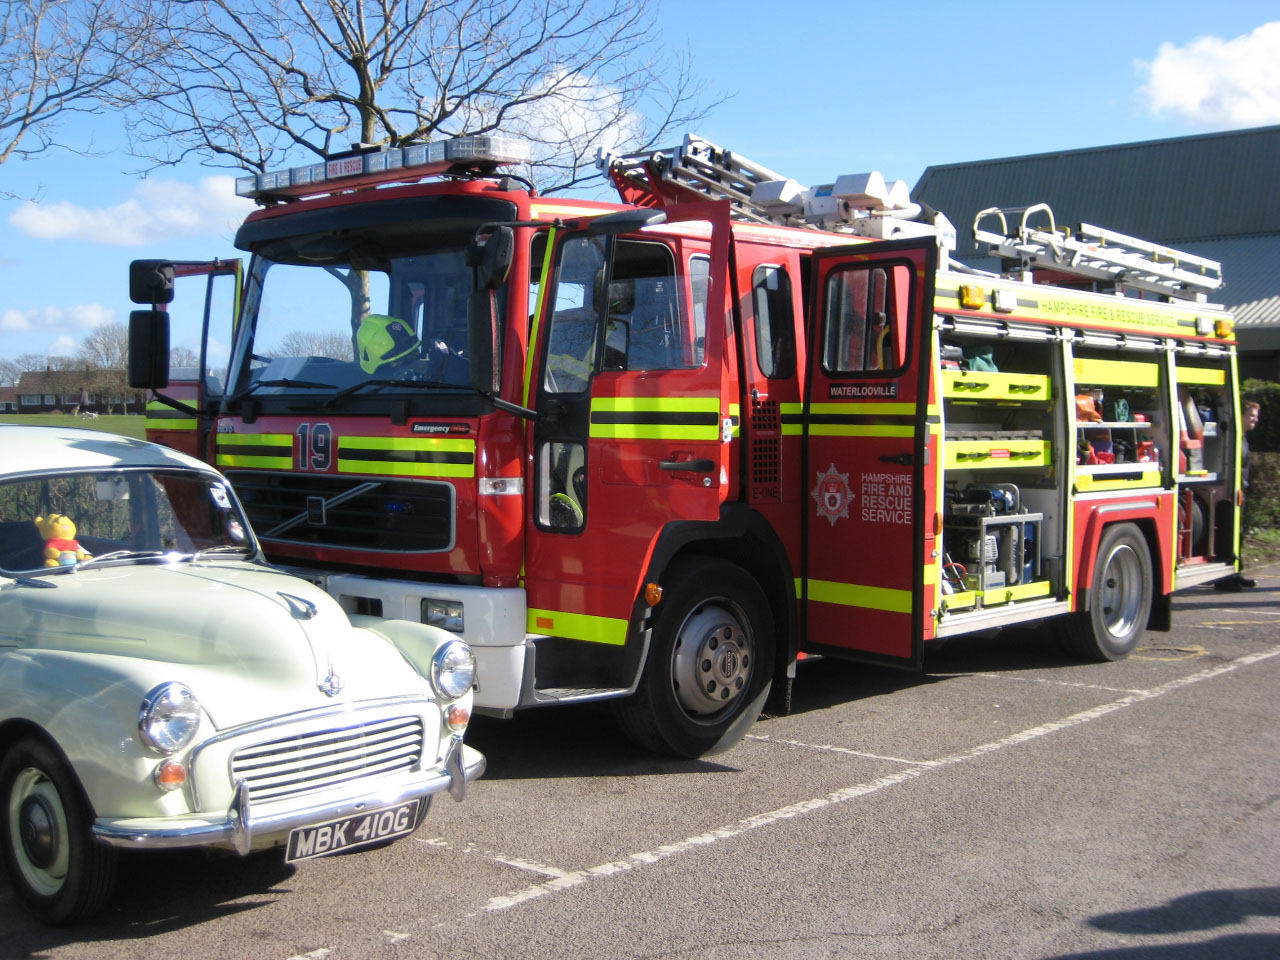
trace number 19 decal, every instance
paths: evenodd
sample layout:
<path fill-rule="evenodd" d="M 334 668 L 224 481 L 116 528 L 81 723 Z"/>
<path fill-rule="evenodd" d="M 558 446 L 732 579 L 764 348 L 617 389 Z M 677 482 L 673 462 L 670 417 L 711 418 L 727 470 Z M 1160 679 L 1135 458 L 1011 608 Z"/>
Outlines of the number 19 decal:
<path fill-rule="evenodd" d="M 302 424 L 298 427 L 296 432 L 299 438 L 298 451 L 298 469 L 305 471 L 326 471 L 332 463 L 332 430 L 328 423 Z"/>

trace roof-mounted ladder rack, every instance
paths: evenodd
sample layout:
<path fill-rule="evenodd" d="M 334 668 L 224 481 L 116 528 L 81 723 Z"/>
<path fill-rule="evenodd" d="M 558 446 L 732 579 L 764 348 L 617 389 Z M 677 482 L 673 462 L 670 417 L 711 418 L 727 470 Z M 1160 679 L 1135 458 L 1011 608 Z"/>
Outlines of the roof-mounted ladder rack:
<path fill-rule="evenodd" d="M 735 217 L 760 223 L 777 223 L 775 219 L 751 199 L 753 189 L 759 183 L 786 180 L 782 175 L 738 156 L 695 135 L 686 134 L 680 146 L 624 155 L 613 154 L 603 151 L 598 154 L 596 164 L 622 189 L 624 182 L 630 189 L 678 200 L 681 193 L 690 191 L 700 199 L 727 199 L 732 203 Z"/>
<path fill-rule="evenodd" d="M 690 133 L 679 147 L 622 155 L 599 151 L 596 165 L 610 177 L 625 203 L 657 207 L 709 200 L 729 200 L 734 220 L 848 234 L 874 239 L 931 237 L 945 250 L 955 249 L 955 230 L 946 217 L 911 202 L 905 183 L 887 184 L 878 172 L 841 176 L 834 183 L 810 188 Z"/>
<path fill-rule="evenodd" d="M 1219 262 L 1087 224 L 1081 224 L 1074 236 L 1058 228 L 1048 204 L 1041 203 L 1022 208 L 989 208 L 978 213 L 974 221 L 975 242 L 989 244 L 991 255 L 1020 262 L 1024 271 L 1033 267 L 1104 281 L 1176 299 L 1203 301 L 1223 284 Z M 1027 223 L 1034 213 L 1044 213 L 1049 221 L 1048 230 Z M 982 229 L 981 222 L 988 217 L 998 218 L 1001 233 Z M 1010 232 L 1006 215 L 1018 214 L 1022 216 L 1016 232 Z"/>

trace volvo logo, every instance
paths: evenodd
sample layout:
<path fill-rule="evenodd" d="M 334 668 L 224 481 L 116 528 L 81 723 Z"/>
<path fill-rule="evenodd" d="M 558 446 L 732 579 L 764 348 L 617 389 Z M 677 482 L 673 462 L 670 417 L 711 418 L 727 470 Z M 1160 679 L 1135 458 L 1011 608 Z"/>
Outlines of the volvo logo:
<path fill-rule="evenodd" d="M 739 668 L 739 657 L 736 649 L 725 648 L 722 652 L 719 662 L 720 675 L 726 679 L 733 677 L 737 672 Z"/>

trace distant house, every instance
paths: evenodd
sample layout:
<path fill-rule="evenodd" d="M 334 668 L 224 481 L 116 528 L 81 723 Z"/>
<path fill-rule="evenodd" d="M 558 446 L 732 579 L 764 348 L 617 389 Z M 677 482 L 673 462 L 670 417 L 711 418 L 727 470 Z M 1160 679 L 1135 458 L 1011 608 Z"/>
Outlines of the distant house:
<path fill-rule="evenodd" d="M 143 409 L 142 399 L 131 391 L 124 397 L 105 397 L 95 386 L 95 373 L 87 370 L 47 370 L 21 373 L 16 387 L 11 389 L 16 393 L 17 413 L 28 414 L 57 412 L 70 413 L 79 411 L 97 413 L 120 412 L 124 403 L 124 412 L 141 413 Z"/>
<path fill-rule="evenodd" d="M 18 392 L 16 387 L 0 387 L 0 414 L 10 414 L 18 412 Z"/>
<path fill-rule="evenodd" d="M 1059 227 L 1088 223 L 1221 262 L 1224 288 L 1209 299 L 1225 304 L 1236 316 L 1241 374 L 1280 381 L 1280 178 L 1274 173 L 1280 164 L 1280 125 L 1228 132 L 928 167 L 912 192 L 913 199 L 943 211 L 956 227 L 959 239 L 958 257 L 974 266 L 985 266 L 986 251 L 975 248 L 971 230 L 976 213 L 990 207 L 1022 207 L 1041 202 L 1049 204 Z"/>

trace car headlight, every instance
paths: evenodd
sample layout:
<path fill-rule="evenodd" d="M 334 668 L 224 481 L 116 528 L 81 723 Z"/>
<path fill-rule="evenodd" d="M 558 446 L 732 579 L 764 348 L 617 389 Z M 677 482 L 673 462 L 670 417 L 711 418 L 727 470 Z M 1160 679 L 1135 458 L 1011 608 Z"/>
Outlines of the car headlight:
<path fill-rule="evenodd" d="M 195 737 L 200 721 L 200 708 L 197 698 L 189 689 L 180 683 L 170 682 L 156 687 L 144 698 L 139 717 L 139 731 L 143 742 L 151 749 L 163 755 L 171 755 L 182 749 Z"/>
<path fill-rule="evenodd" d="M 434 656 L 432 663 L 432 682 L 437 691 L 446 699 L 458 699 L 471 689 L 475 678 L 475 659 L 471 648 L 462 641 L 452 640 L 441 646 Z"/>

